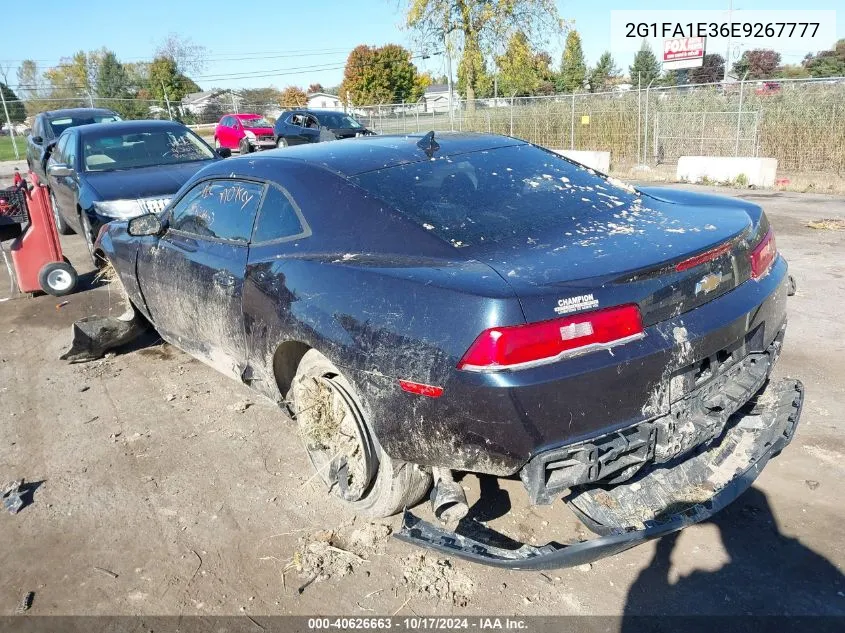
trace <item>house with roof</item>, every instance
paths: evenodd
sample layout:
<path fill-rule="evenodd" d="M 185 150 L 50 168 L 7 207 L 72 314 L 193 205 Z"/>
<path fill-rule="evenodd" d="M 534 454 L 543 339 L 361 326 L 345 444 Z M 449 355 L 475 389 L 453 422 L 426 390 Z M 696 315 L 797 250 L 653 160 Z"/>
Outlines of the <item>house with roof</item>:
<path fill-rule="evenodd" d="M 316 92 L 307 94 L 307 102 L 306 107 L 311 110 L 343 110 L 344 108 L 343 104 L 339 96 L 321 92 Z"/>
<path fill-rule="evenodd" d="M 221 103 L 227 108 L 237 111 L 243 102 L 243 98 L 234 91 L 217 89 L 187 94 L 181 99 L 181 109 L 183 113 L 189 113 L 195 115 L 202 115 L 213 101 Z"/>
<path fill-rule="evenodd" d="M 424 112 L 449 112 L 449 91 L 448 84 L 431 84 L 426 89 L 423 96 Z M 453 108 L 457 108 L 459 97 L 457 93 L 453 89 Z"/>

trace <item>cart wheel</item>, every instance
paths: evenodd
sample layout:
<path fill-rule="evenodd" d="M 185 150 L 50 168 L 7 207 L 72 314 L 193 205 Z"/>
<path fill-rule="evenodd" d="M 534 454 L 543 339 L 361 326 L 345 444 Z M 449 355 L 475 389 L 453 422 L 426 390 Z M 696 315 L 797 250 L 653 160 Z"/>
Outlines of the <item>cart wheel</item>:
<path fill-rule="evenodd" d="M 76 287 L 78 278 L 77 273 L 73 266 L 65 262 L 53 262 L 44 266 L 39 273 L 39 284 L 44 292 L 54 296 L 63 296 L 72 293 Z"/>

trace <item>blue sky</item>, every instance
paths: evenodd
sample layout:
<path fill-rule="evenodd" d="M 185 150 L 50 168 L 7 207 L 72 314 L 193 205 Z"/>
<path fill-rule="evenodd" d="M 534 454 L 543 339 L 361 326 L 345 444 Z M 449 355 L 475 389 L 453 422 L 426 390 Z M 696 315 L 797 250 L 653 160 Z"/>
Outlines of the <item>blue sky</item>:
<path fill-rule="evenodd" d="M 38 59 L 42 66 L 54 65 L 77 50 L 105 47 L 114 50 L 122 61 L 149 59 L 157 44 L 172 31 L 210 49 L 209 65 L 196 80 L 203 88 L 302 85 L 320 81 L 325 87 L 339 83 L 348 50 L 359 44 L 382 44 L 390 42 L 411 46 L 411 33 L 401 28 L 406 0 L 357 0 L 353 2 L 322 0 L 235 3 L 221 0 L 194 2 L 174 0 L 144 0 L 140 2 L 40 0 L 38 36 L 28 27 L 31 17 L 20 17 L 21 28 L 5 29 L 0 41 L 0 68 L 7 71 L 10 85 L 17 83 L 14 69 L 22 58 Z M 610 10 L 633 9 L 667 10 L 680 8 L 677 0 L 642 0 L 635 3 L 620 0 L 558 1 L 559 12 L 581 32 L 588 63 L 594 63 L 603 50 L 613 48 L 610 35 Z M 845 11 L 840 0 L 735 0 L 735 9 L 807 9 L 838 9 L 836 35 L 845 38 Z M 420 61 L 418 65 L 437 74 L 446 71 L 442 56 Z M 563 39 L 555 38 L 545 46 L 558 65 Z M 690 8 L 727 10 L 728 0 L 698 3 Z M 782 50 L 786 62 L 798 63 L 806 50 Z M 627 51 L 615 55 L 617 65 L 627 70 L 633 55 Z M 245 72 L 267 75 L 247 79 L 222 76 Z M 724 53 L 718 42 L 708 43 L 708 51 Z M 321 65 L 324 69 L 301 69 Z"/>

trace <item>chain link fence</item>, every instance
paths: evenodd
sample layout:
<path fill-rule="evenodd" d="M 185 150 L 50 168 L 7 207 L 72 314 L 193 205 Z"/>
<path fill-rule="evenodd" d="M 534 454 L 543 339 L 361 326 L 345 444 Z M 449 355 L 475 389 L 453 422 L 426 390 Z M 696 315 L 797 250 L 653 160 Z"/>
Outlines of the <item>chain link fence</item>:
<path fill-rule="evenodd" d="M 478 99 L 471 103 L 454 97 L 451 110 L 446 99 L 413 103 L 354 105 L 346 108 L 366 126 L 381 134 L 455 130 L 489 132 L 519 137 L 549 148 L 609 151 L 614 166 L 644 164 L 675 164 L 681 155 L 746 156 L 775 157 L 779 162 L 779 169 L 792 172 L 827 172 L 845 175 L 845 77 L 819 80 L 784 80 L 651 88 L 616 92 L 556 95 L 543 97 Z M 66 99 L 38 99 L 24 102 L 30 115 L 38 111 L 70 107 L 107 107 L 128 118 L 172 118 L 182 121 L 209 138 L 219 117 L 230 112 L 255 112 L 274 122 L 284 109 L 275 103 L 244 103 L 233 92 L 201 102 L 187 103 L 132 99 L 102 99 L 90 94 Z"/>
<path fill-rule="evenodd" d="M 614 163 L 675 164 L 681 155 L 776 157 L 782 170 L 845 173 L 845 78 L 817 80 L 752 81 L 623 91 L 521 98 L 477 99 L 473 104 L 454 98 L 451 117 L 448 105 L 430 109 L 424 104 L 379 104 L 353 107 L 354 112 L 364 124 L 380 133 L 400 133 L 453 130 L 490 132 L 519 137 L 550 148 L 609 151 Z"/>

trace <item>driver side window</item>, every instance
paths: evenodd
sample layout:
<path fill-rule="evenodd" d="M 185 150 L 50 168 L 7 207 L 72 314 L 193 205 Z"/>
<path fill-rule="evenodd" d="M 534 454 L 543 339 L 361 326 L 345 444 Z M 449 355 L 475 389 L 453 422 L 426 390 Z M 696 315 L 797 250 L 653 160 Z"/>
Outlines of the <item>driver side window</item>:
<path fill-rule="evenodd" d="M 223 240 L 246 244 L 250 238 L 257 210 L 262 198 L 264 185 L 252 182 L 229 179 L 219 179 L 199 183 L 192 189 L 173 207 L 169 224 L 169 229 L 197 237 Z"/>

